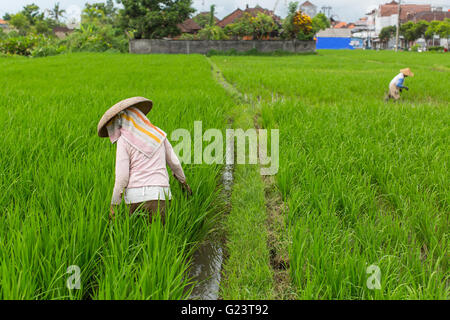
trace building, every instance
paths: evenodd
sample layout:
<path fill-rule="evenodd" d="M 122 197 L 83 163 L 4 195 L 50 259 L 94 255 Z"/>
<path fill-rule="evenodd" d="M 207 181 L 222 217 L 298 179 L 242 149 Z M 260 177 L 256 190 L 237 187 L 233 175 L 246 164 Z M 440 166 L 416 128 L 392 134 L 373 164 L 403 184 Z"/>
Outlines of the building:
<path fill-rule="evenodd" d="M 377 8 L 367 14 L 370 19 L 374 21 L 374 32 L 378 35 L 383 28 L 389 26 L 396 26 L 399 18 L 398 9 L 399 11 L 399 4 L 395 1 L 385 4 L 381 5 Z M 402 4 L 400 7 L 400 23 L 403 23 L 409 20 L 409 18 L 421 12 L 428 12 L 432 10 L 431 5 L 427 4 L 423 5 L 413 4 Z"/>
<path fill-rule="evenodd" d="M 266 9 L 263 8 L 257 5 L 255 8 L 251 8 L 249 8 L 248 4 L 245 10 L 237 9 L 230 14 L 225 17 L 220 21 L 216 24 L 222 28 L 226 27 L 228 25 L 236 22 L 243 17 L 245 13 L 247 13 L 254 17 L 255 17 L 260 13 L 268 15 L 273 17 L 274 21 L 279 23 L 281 22 L 281 18 L 279 16 L 275 15 L 273 11 Z"/>
<path fill-rule="evenodd" d="M 8 29 L 9 27 L 9 25 L 7 21 L 0 19 L 0 28 L 4 29 Z"/>
<path fill-rule="evenodd" d="M 352 40 L 352 36 L 351 29 L 343 28 L 335 29 L 337 28 L 327 28 L 329 29 L 322 30 L 316 35 L 317 41 L 316 48 L 319 49 L 355 49 L 351 44 Z"/>
<path fill-rule="evenodd" d="M 316 16 L 317 14 L 317 6 L 308 1 L 306 1 L 300 5 L 299 8 L 300 10 L 308 15 L 312 18 Z"/>
<path fill-rule="evenodd" d="M 363 17 L 354 23 L 354 28 L 351 30 L 352 34 L 352 46 L 355 48 L 365 49 L 369 49 L 373 48 L 374 42 L 378 35 L 375 33 L 374 22 L 373 17 Z"/>
<path fill-rule="evenodd" d="M 184 33 L 195 34 L 202 29 L 193 19 L 187 19 L 182 23 L 177 25 L 177 26 L 183 34 Z"/>
<path fill-rule="evenodd" d="M 67 27 L 63 27 L 59 26 L 58 27 L 54 27 L 52 30 L 54 35 L 60 39 L 64 39 L 65 38 L 75 30 Z"/>
<path fill-rule="evenodd" d="M 355 28 L 355 24 L 353 23 L 339 22 L 333 26 L 333 28 L 338 29 L 351 29 Z"/>
<path fill-rule="evenodd" d="M 435 8 L 431 11 L 427 11 L 419 12 L 413 15 L 408 16 L 408 21 L 412 21 L 415 23 L 421 20 L 424 20 L 430 22 L 435 20 L 440 21 L 442 21 L 449 17 L 450 20 L 450 11 L 442 11 L 442 8 Z"/>

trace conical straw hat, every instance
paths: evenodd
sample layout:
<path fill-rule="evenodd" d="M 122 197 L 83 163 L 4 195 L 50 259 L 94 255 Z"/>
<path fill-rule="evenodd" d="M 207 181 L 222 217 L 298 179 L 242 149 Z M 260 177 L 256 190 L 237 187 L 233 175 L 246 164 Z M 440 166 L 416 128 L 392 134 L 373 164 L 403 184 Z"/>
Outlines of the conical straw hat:
<path fill-rule="evenodd" d="M 410 68 L 404 68 L 406 69 L 401 69 L 400 72 L 407 76 L 412 77 L 414 77 L 414 73 L 411 72 Z"/>
<path fill-rule="evenodd" d="M 137 108 L 141 111 L 146 115 L 151 110 L 153 105 L 152 101 L 143 97 L 131 97 L 133 98 L 126 99 L 119 102 L 106 111 L 101 119 L 98 124 L 98 129 L 97 127 L 99 137 L 108 137 L 108 134 L 106 126 L 110 120 L 114 118 L 117 114 L 126 109 L 133 106 Z"/>

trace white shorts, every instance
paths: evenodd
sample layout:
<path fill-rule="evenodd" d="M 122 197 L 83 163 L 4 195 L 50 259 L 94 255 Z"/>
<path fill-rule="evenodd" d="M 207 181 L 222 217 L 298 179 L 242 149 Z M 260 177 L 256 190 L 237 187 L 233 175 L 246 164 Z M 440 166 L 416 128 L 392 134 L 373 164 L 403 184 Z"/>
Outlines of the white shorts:
<path fill-rule="evenodd" d="M 132 204 L 155 200 L 171 200 L 172 197 L 171 192 L 169 187 L 148 186 L 150 187 L 130 188 L 126 190 L 124 198 L 126 204 Z"/>

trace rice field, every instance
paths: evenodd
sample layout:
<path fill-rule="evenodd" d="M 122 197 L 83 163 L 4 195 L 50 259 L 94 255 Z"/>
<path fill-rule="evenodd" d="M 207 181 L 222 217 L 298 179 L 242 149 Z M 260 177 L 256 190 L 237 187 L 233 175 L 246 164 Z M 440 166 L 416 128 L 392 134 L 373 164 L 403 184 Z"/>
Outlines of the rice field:
<path fill-rule="evenodd" d="M 450 206 L 449 161 L 450 113 L 449 105 L 450 61 L 446 55 L 417 55 L 408 53 L 374 52 L 323 51 L 317 56 L 272 58 L 268 57 L 214 57 L 214 61 L 221 69 L 225 77 L 240 90 L 261 101 L 260 120 L 263 128 L 280 128 L 280 170 L 276 178 L 276 184 L 288 209 L 284 213 L 290 241 L 289 252 L 289 270 L 297 299 L 449 299 L 448 233 Z M 403 67 L 411 67 L 416 76 L 405 81 L 410 88 L 399 103 L 385 103 L 383 99 L 389 82 Z M 371 291 L 366 284 L 372 272 L 366 268 L 372 265 L 379 269 L 380 289 Z"/>
<path fill-rule="evenodd" d="M 178 127 L 192 130 L 194 120 L 202 120 L 204 128 L 224 128 L 226 124 L 225 112 L 231 101 L 223 90 L 211 77 L 208 63 L 201 56 L 143 56 L 96 54 L 76 54 L 42 59 L 0 59 L 2 82 L 0 89 L 1 127 L 2 132 L 0 158 L 0 240 L 0 299 L 182 299 L 190 296 L 185 286 L 189 280 L 185 273 L 193 250 L 209 231 L 215 215 L 221 210 L 217 200 L 221 167 L 217 165 L 187 165 L 183 168 L 196 197 L 186 199 L 175 180 L 170 177 L 174 198 L 169 209 L 166 229 L 157 220 L 150 229 L 142 217 L 129 217 L 124 207 L 113 224 L 107 220 L 114 181 L 115 147 L 106 139 L 97 138 L 96 127 L 99 119 L 109 106 L 127 97 L 144 96 L 154 100 L 154 107 L 148 118 L 169 134 Z M 66 282 L 71 274 L 66 273 L 68 266 L 79 266 L 81 273 L 81 290 L 67 290 Z"/>
<path fill-rule="evenodd" d="M 271 249 L 267 243 L 270 224 L 264 203 L 264 186 L 255 173 L 237 167 L 237 181 L 229 201 L 233 212 L 225 217 L 220 191 L 222 165 L 192 164 L 182 165 L 195 196 L 186 198 L 173 178 L 171 182 L 174 198 L 169 208 L 165 228 L 157 218 L 151 226 L 140 216 L 128 216 L 126 207 L 122 205 L 117 219 L 110 223 L 108 217 L 114 178 L 115 148 L 108 140 L 97 138 L 96 124 L 107 107 L 127 97 L 142 96 L 152 99 L 155 105 L 148 118 L 168 133 L 182 127 L 193 131 L 195 121 L 202 120 L 203 130 L 210 128 L 224 130 L 232 120 L 236 126 L 251 126 L 255 120 L 263 128 L 280 130 L 280 168 L 273 181 L 284 205 L 278 212 L 286 227 L 283 231 L 289 285 L 295 299 L 449 299 L 448 233 L 450 206 L 449 138 L 450 134 L 450 61 L 446 54 L 345 51 L 321 51 L 318 55 L 275 57 L 249 56 L 242 57 L 216 56 L 211 58 L 229 83 L 253 102 L 244 107 L 214 79 L 208 59 L 199 55 L 139 55 L 81 53 L 36 59 L 18 58 L 0 58 L 0 108 L 1 112 L 0 187 L 0 299 L 189 299 L 191 288 L 188 272 L 194 250 L 213 230 L 223 228 L 227 235 L 221 297 L 227 299 L 270 299 L 279 297 L 273 291 L 277 281 L 269 261 Z M 391 79 L 404 67 L 410 67 L 416 76 L 405 81 L 409 89 L 398 103 L 385 103 L 383 99 Z M 69 266 L 79 266 L 80 272 L 80 290 L 67 290 Z M 368 288 L 369 266 L 375 266 L 380 272 L 380 289 Z"/>

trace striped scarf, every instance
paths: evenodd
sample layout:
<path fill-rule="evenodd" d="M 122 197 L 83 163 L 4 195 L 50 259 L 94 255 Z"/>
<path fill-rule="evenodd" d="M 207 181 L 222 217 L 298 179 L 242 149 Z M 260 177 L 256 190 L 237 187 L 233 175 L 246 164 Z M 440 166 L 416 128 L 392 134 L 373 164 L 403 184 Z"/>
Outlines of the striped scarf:
<path fill-rule="evenodd" d="M 152 157 L 155 151 L 159 148 L 166 138 L 166 133 L 152 124 L 144 114 L 138 109 L 134 107 L 130 107 L 117 114 L 107 125 L 108 134 L 112 143 L 116 143 L 121 136 L 139 151 L 145 154 L 148 158 Z"/>

